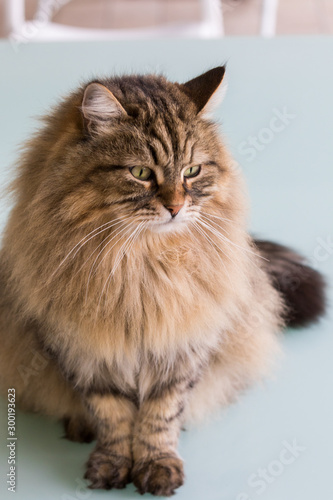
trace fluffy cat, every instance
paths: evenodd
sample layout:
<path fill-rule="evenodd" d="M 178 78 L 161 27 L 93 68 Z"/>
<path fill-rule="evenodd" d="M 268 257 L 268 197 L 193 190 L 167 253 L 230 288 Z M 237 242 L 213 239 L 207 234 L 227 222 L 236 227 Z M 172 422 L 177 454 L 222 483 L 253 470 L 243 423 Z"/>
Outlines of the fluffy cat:
<path fill-rule="evenodd" d="M 98 440 L 89 459 L 85 475 L 92 488 L 122 488 L 132 480 L 140 493 L 169 496 L 184 482 L 183 464 L 176 447 L 182 423 L 201 416 L 228 402 L 265 373 L 278 347 L 277 332 L 285 325 L 300 326 L 316 320 L 324 311 L 323 277 L 302 263 L 302 258 L 289 249 L 272 243 L 252 240 L 246 229 L 246 208 L 241 177 L 219 136 L 217 127 L 207 116 L 207 110 L 222 82 L 225 70 L 220 66 L 184 84 L 172 83 L 160 75 L 128 76 L 91 81 L 62 101 L 45 119 L 45 125 L 26 146 L 13 187 L 15 204 L 5 231 L 0 258 L 0 280 L 1 389 L 5 394 L 10 386 L 15 388 L 17 401 L 23 409 L 63 419 L 67 438 L 78 441 Z"/>

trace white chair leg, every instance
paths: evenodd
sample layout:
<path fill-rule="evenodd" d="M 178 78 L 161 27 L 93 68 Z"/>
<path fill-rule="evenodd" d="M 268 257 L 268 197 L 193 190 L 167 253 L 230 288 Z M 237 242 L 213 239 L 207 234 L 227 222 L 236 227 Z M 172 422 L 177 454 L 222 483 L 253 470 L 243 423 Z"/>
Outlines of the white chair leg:
<path fill-rule="evenodd" d="M 202 9 L 203 25 L 203 30 L 202 34 L 204 37 L 211 38 L 220 37 L 224 35 L 223 15 L 222 10 L 222 0 L 201 0 Z"/>
<path fill-rule="evenodd" d="M 5 7 L 5 17 L 6 29 L 7 33 L 20 32 L 25 21 L 25 4 L 24 0 L 6 0 Z"/>
<path fill-rule="evenodd" d="M 261 35 L 265 37 L 271 37 L 275 36 L 276 32 L 276 25 L 278 5 L 278 0 L 263 0 L 262 10 L 261 29 Z"/>

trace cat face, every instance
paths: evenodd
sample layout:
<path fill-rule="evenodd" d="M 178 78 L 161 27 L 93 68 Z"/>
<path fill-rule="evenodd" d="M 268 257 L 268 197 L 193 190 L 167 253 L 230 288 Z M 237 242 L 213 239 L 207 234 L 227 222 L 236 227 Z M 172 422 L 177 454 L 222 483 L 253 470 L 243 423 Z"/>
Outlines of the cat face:
<path fill-rule="evenodd" d="M 85 88 L 81 106 L 85 139 L 79 143 L 79 149 L 73 157 L 72 166 L 83 178 L 82 190 L 76 199 L 81 201 L 85 213 L 103 213 L 114 219 L 130 220 L 136 224 L 144 223 L 146 228 L 155 232 L 167 232 L 182 229 L 195 219 L 201 208 L 211 200 L 219 189 L 225 173 L 224 156 L 215 125 L 205 118 L 206 106 L 222 81 L 225 68 L 217 68 L 185 84 L 174 84 L 159 76 L 125 77 L 91 83 Z M 66 199 L 64 213 L 73 214 L 74 199 Z M 84 202 L 91 203 L 90 211 Z"/>

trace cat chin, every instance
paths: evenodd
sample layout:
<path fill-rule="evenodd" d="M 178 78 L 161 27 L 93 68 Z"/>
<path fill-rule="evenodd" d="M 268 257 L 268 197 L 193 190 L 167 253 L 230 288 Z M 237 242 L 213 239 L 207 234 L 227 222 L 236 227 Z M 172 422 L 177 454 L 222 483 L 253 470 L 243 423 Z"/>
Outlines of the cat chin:
<path fill-rule="evenodd" d="M 149 226 L 149 228 L 152 232 L 160 234 L 173 233 L 183 230 L 186 226 L 186 221 L 183 220 L 179 221 L 171 220 L 167 222 L 156 223 Z"/>

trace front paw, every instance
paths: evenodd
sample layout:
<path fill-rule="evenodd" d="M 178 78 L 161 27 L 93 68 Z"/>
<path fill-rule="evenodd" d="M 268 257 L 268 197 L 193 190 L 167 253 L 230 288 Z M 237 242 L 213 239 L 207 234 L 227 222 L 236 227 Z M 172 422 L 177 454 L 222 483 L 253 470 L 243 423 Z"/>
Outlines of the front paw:
<path fill-rule="evenodd" d="M 165 456 L 158 458 L 152 459 L 148 461 L 140 461 L 135 464 L 132 473 L 132 480 L 137 489 L 140 494 L 149 493 L 160 496 L 170 496 L 174 494 L 176 489 L 184 483 L 183 461 L 178 458 L 173 456 Z"/>
<path fill-rule="evenodd" d="M 130 473 L 132 465 L 132 460 L 128 457 L 116 454 L 105 448 L 97 447 L 92 453 L 87 463 L 87 469 L 84 478 L 89 480 L 91 483 L 88 488 L 95 489 L 106 489 L 108 490 L 113 488 L 120 489 L 125 488 L 130 481 Z"/>

